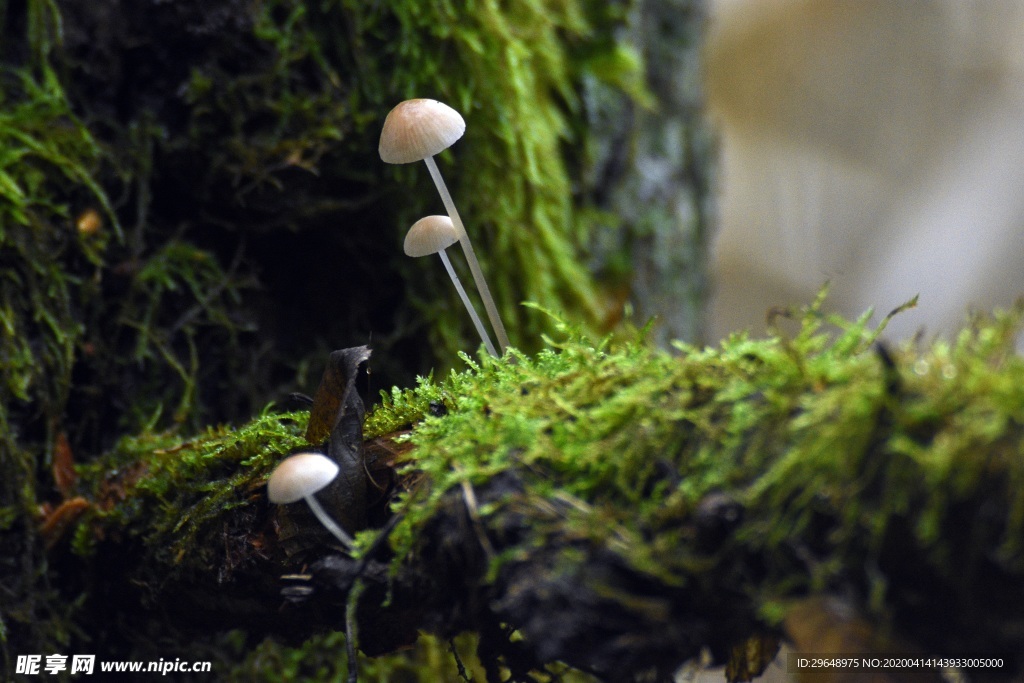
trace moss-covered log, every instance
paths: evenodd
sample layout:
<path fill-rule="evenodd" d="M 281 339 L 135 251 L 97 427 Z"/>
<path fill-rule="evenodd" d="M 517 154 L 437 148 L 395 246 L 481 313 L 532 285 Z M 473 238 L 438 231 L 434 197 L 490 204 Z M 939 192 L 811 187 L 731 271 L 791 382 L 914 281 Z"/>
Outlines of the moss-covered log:
<path fill-rule="evenodd" d="M 412 644 L 423 630 L 444 639 L 468 630 L 477 634 L 480 663 L 490 681 L 506 668 L 519 681 L 559 660 L 605 680 L 665 680 L 682 662 L 708 652 L 739 678 L 754 674 L 778 637 L 819 653 L 838 641 L 846 651 L 1001 657 L 1003 667 L 969 672 L 972 678 L 1008 680 L 1024 671 L 1024 360 L 1012 351 L 1023 308 L 974 323 L 953 342 L 895 348 L 879 344 L 863 324 L 834 320 L 813 307 L 799 315 L 795 332 L 757 341 L 736 335 L 717 348 L 658 351 L 639 340 L 592 344 L 570 330 L 537 355 L 466 361 L 470 369 L 391 393 L 367 415 L 362 451 L 366 469 L 365 524 L 350 557 L 301 509 L 269 507 L 263 482 L 284 454 L 327 445 L 306 443 L 308 414 L 269 412 L 241 428 L 220 427 L 190 439 L 158 433 L 125 440 L 105 458 L 82 469 L 63 525 L 60 507 L 41 526 L 54 567 L 53 588 L 74 603 L 68 641 L 88 633 L 91 649 L 122 658 L 150 646 L 132 634 L 183 644 L 225 630 L 293 645 L 327 631 L 358 627 L 353 640 L 366 655 L 381 656 Z M 396 655 L 364 662 L 366 672 L 400 664 Z M 21 645 L 19 624 L 7 624 L 9 638 Z M 327 433 L 316 425 L 307 432 L 318 442 Z"/>

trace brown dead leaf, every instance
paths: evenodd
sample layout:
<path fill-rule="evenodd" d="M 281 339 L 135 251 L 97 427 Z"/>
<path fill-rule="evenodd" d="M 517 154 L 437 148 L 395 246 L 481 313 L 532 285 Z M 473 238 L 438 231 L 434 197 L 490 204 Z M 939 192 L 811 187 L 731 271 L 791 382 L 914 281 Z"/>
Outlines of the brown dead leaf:
<path fill-rule="evenodd" d="M 77 481 L 77 474 L 74 468 L 73 454 L 65 434 L 62 430 L 57 435 L 54 446 L 52 461 L 52 473 L 57 490 L 61 495 L 62 499 L 68 499 L 73 492 Z"/>
<path fill-rule="evenodd" d="M 71 527 L 86 510 L 90 508 L 90 504 L 84 497 L 76 497 L 65 501 L 45 517 L 40 528 L 40 534 L 44 541 L 44 545 L 47 550 L 52 549 L 66 534 Z"/>

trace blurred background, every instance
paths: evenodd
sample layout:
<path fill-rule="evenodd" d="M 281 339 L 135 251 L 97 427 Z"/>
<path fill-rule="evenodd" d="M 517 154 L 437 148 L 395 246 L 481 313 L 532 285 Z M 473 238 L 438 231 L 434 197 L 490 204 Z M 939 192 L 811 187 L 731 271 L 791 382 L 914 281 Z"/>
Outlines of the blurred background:
<path fill-rule="evenodd" d="M 897 316 L 886 331 L 889 338 L 948 336 L 966 323 L 968 311 L 1007 307 L 1024 293 L 1024 45 L 1024 4 L 1016 0 L 961 2 L 954 0 L 863 1 L 815 0 L 746 1 L 720 0 L 711 3 L 704 50 L 708 112 L 720 136 L 720 172 L 716 182 L 719 214 L 714 246 L 709 341 L 741 328 L 763 329 L 765 308 L 808 300 L 825 281 L 831 282 L 830 305 L 850 317 L 872 308 L 880 316 L 919 294 L 917 308 Z"/>

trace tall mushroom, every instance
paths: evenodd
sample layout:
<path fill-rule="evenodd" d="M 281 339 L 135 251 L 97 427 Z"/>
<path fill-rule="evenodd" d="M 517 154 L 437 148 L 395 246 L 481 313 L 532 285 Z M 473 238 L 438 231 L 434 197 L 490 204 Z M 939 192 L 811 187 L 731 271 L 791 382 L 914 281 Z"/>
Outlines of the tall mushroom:
<path fill-rule="evenodd" d="M 327 513 L 313 495 L 324 488 L 335 479 L 339 471 L 339 465 L 320 453 L 301 453 L 287 458 L 276 467 L 267 483 L 269 500 L 276 504 L 290 504 L 303 499 L 320 522 L 331 533 L 347 548 L 352 548 L 354 544 L 352 537 L 343 530 Z"/>
<path fill-rule="evenodd" d="M 380 138 L 379 153 L 383 162 L 395 164 L 413 163 L 421 160 L 425 162 L 450 218 L 458 232 L 459 241 L 464 251 L 470 270 L 503 354 L 509 345 L 507 334 L 481 270 L 469 237 L 433 157 L 461 138 L 465 130 L 465 122 L 460 114 L 450 107 L 438 101 L 427 99 L 413 99 L 401 102 L 390 111 L 385 120 Z"/>
<path fill-rule="evenodd" d="M 458 232 L 449 216 L 431 215 L 418 220 L 410 229 L 404 241 L 404 253 L 412 257 L 421 257 L 436 253 L 441 259 L 488 352 L 493 356 L 498 356 L 494 346 L 447 256 L 445 249 L 458 241 Z"/>

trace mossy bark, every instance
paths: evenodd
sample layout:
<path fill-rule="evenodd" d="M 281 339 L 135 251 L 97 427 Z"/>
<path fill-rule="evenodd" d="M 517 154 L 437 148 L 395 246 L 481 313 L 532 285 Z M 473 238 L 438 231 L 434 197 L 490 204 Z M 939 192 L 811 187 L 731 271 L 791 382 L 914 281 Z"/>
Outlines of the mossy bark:
<path fill-rule="evenodd" d="M 738 679 L 754 675 L 774 651 L 775 638 L 788 637 L 804 648 L 827 648 L 830 640 L 860 651 L 1002 658 L 1001 668 L 969 671 L 975 677 L 1009 680 L 1024 671 L 1024 486 L 1024 361 L 1012 351 L 1023 310 L 975 323 L 952 344 L 894 348 L 877 344 L 862 322 L 844 323 L 813 307 L 799 315 L 798 331 L 756 341 L 738 335 L 712 350 L 681 346 L 673 354 L 639 341 L 591 343 L 573 332 L 538 355 L 471 361 L 469 370 L 393 393 L 369 413 L 365 425 L 366 519 L 354 558 L 339 550 L 309 515 L 267 505 L 262 484 L 270 469 L 287 453 L 306 448 L 306 413 L 270 413 L 239 429 L 221 428 L 191 439 L 155 435 L 129 440 L 83 472 L 79 487 L 89 506 L 73 527 L 49 538 L 57 590 L 88 595 L 76 616 L 78 626 L 94 634 L 94 645 L 122 654 L 142 645 L 127 638 L 137 628 L 184 643 L 224 628 L 294 644 L 324 631 L 346 629 L 346 606 L 353 607 L 359 648 L 379 657 L 410 645 L 422 630 L 444 639 L 468 630 L 477 634 L 481 665 L 491 681 L 506 669 L 519 681 L 559 660 L 605 680 L 666 679 L 680 664 L 707 651 Z M 282 513 L 304 534 L 300 542 L 281 543 Z M 372 662 L 378 673 L 403 661 L 396 655 Z"/>
<path fill-rule="evenodd" d="M 615 94 L 642 65 L 613 38 L 626 17 L 626 6 L 594 0 L 522 0 L 494 3 L 232 0 L 165 2 L 0 0 L 0 557 L 0 581 L 10 598 L 0 601 L 0 642 L 30 643 L 50 652 L 75 638 L 76 623 L 51 585 L 65 568 L 49 561 L 44 540 L 83 512 L 69 475 L 72 463 L 93 463 L 128 434 L 143 444 L 165 429 L 194 434 L 209 424 L 246 422 L 266 405 L 306 385 L 328 349 L 372 341 L 378 353 L 373 369 L 375 387 L 406 384 L 427 368 L 457 365 L 455 351 L 473 336 L 440 269 L 405 259 L 399 245 L 414 219 L 440 208 L 423 169 L 385 166 L 376 156 L 377 135 L 388 108 L 407 96 L 437 97 L 460 109 L 470 124 L 465 139 L 439 159 L 475 241 L 489 254 L 483 263 L 517 347 L 533 349 L 551 325 L 523 299 L 560 309 L 593 329 L 604 316 L 601 290 L 586 268 L 589 238 L 599 225 L 569 181 L 591 134 L 579 121 L 581 80 L 606 81 Z M 625 56 L 612 78 L 604 68 L 609 55 Z"/>

